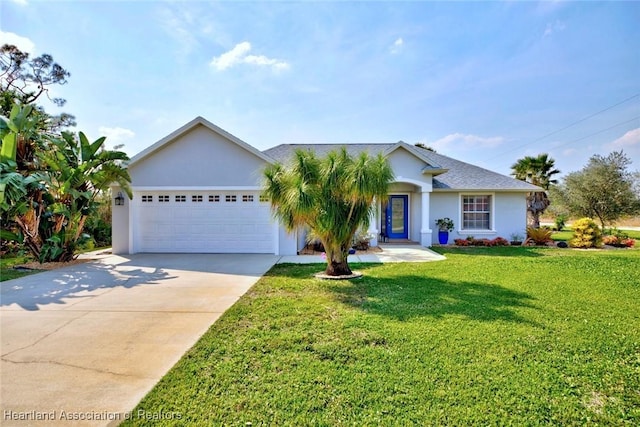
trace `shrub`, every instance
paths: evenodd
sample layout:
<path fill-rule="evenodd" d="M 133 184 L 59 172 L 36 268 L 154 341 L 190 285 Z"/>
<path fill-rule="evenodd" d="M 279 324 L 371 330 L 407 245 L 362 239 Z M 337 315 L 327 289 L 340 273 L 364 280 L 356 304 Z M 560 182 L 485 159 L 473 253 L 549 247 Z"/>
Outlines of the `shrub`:
<path fill-rule="evenodd" d="M 559 214 L 554 220 L 555 228 L 556 231 L 562 231 L 566 225 L 567 216 L 563 214 Z"/>
<path fill-rule="evenodd" d="M 467 247 L 468 246 L 484 246 L 488 247 L 499 246 L 508 246 L 509 242 L 505 239 L 501 237 L 496 238 L 491 240 L 485 238 L 481 239 L 476 239 L 470 236 L 465 239 L 455 239 L 454 242 L 457 246 Z"/>
<path fill-rule="evenodd" d="M 602 244 L 610 246 L 619 247 L 633 247 L 635 244 L 635 240 L 627 237 L 620 237 L 617 235 L 606 235 L 602 237 Z"/>
<path fill-rule="evenodd" d="M 544 245 L 548 242 L 552 241 L 551 237 L 552 231 L 545 227 L 536 228 L 532 227 L 527 227 L 527 236 L 529 240 L 534 242 L 537 245 Z"/>
<path fill-rule="evenodd" d="M 475 246 L 490 246 L 489 242 L 490 242 L 489 240 L 485 238 L 481 239 L 476 239 L 474 238 L 471 242 L 472 245 Z"/>
<path fill-rule="evenodd" d="M 576 248 L 596 248 L 602 246 L 602 235 L 600 229 L 593 219 L 589 218 L 583 218 L 573 223 L 573 227 L 574 233 L 572 238 L 569 243 L 570 246 Z"/>
<path fill-rule="evenodd" d="M 509 246 L 509 241 L 501 237 L 497 237 L 491 241 L 491 246 Z"/>

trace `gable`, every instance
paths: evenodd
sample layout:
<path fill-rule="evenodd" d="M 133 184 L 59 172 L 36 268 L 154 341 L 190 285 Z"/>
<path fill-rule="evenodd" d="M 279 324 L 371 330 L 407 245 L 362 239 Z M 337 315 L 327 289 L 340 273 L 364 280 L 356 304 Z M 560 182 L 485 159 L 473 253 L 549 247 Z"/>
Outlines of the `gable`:
<path fill-rule="evenodd" d="M 423 161 L 402 147 L 399 147 L 391 152 L 387 157 L 388 161 L 392 168 L 396 177 L 400 177 L 409 178 L 421 181 L 425 181 L 425 177 L 421 171 L 427 166 L 427 163 Z"/>
<path fill-rule="evenodd" d="M 220 186 L 256 186 L 261 184 L 261 171 L 267 162 L 244 146 L 209 127 L 202 123 L 196 123 L 169 140 L 161 140 L 158 146 L 152 146 L 153 150 L 134 157 L 129 167 L 133 186 L 203 187 Z"/>

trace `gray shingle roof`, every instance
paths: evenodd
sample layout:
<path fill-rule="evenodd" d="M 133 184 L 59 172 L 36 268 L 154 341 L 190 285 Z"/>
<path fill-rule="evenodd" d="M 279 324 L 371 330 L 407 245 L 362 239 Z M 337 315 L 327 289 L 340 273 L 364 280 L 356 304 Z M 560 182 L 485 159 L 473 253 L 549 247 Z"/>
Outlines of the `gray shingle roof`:
<path fill-rule="evenodd" d="M 467 163 L 425 149 L 399 142 L 395 144 L 282 144 L 264 151 L 262 153 L 282 163 L 289 161 L 294 151 L 298 149 L 315 151 L 318 155 L 322 156 L 330 151 L 345 147 L 348 153 L 352 155 L 365 151 L 372 155 L 384 154 L 395 146 L 401 144 L 428 164 L 424 168 L 426 173 L 430 169 L 440 170 L 445 168 L 445 172 L 433 177 L 433 191 L 483 190 L 506 191 L 541 191 L 541 189 L 528 183 Z"/>

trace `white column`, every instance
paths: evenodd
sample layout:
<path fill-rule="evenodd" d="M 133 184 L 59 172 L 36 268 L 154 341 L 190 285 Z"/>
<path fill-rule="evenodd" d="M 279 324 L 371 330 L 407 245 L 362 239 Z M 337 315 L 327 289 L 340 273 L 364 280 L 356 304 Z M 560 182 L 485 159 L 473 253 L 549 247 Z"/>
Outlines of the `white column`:
<path fill-rule="evenodd" d="M 379 228 L 378 230 L 379 219 L 378 212 L 379 210 L 378 205 L 378 201 L 374 198 L 373 205 L 373 209 L 370 217 L 370 221 L 368 230 L 367 230 L 369 234 L 374 235 L 370 242 L 370 246 L 377 246 L 378 244 Z"/>
<path fill-rule="evenodd" d="M 422 191 L 421 196 L 421 245 L 427 247 L 432 246 L 432 231 L 430 228 L 430 214 L 429 216 L 430 208 L 430 191 Z"/>

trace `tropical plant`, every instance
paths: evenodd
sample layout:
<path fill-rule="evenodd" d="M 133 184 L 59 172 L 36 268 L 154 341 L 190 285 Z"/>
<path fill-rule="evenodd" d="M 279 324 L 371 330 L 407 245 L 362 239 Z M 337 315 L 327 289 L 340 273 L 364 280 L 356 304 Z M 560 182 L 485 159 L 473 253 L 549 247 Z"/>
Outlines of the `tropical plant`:
<path fill-rule="evenodd" d="M 436 219 L 436 224 L 440 232 L 441 231 L 445 231 L 449 232 L 453 230 L 454 228 L 454 223 L 450 218 L 446 217 L 445 218 L 441 218 L 437 220 Z"/>
<path fill-rule="evenodd" d="M 551 177 L 561 172 L 555 168 L 555 160 L 550 158 L 548 154 L 544 153 L 535 157 L 529 156 L 519 159 L 511 166 L 512 170 L 512 175 L 517 179 L 528 182 L 544 189 L 545 191 L 533 192 L 527 193 L 527 210 L 530 216 L 530 222 L 534 228 L 540 228 L 540 216 L 550 205 L 550 201 L 546 191 L 549 190 L 550 185 L 558 182 Z"/>
<path fill-rule="evenodd" d="M 602 234 L 600 229 L 593 219 L 584 217 L 574 222 L 572 226 L 574 232 L 572 238 L 569 242 L 569 246 L 576 248 L 599 248 L 602 244 Z"/>
<path fill-rule="evenodd" d="M 327 260 L 326 274 L 332 276 L 351 275 L 352 273 L 347 261 L 348 253 L 355 233 L 359 228 L 367 229 L 373 213 L 374 200 L 380 200 L 387 196 L 389 183 L 393 180 L 392 170 L 386 159 L 380 155 L 373 157 L 364 152 L 353 159 L 344 148 L 338 151 L 332 151 L 322 158 L 318 158 L 313 151 L 296 150 L 291 164 L 286 166 L 280 163 L 269 165 L 264 171 L 265 182 L 263 194 L 271 200 L 272 209 L 275 215 L 290 232 L 306 225 L 323 244 Z"/>
<path fill-rule="evenodd" d="M 97 209 L 96 197 L 112 183 L 117 181 L 131 198 L 130 178 L 123 164 L 128 158 L 124 152 L 103 149 L 104 136 L 91 143 L 81 131 L 77 136 L 64 131 L 60 137 L 45 136 L 48 150 L 36 150 L 34 157 L 38 170 L 24 169 L 15 175 L 15 181 L 7 183 L 5 202 L 1 205 L 3 212 L 15 222 L 23 243 L 33 255 L 42 262 L 51 261 L 68 261 L 73 259 L 76 247 L 87 237 L 83 233 L 84 224 L 88 216 Z M 10 128 L 9 134 L 16 138 L 23 138 L 21 134 Z"/>
<path fill-rule="evenodd" d="M 551 239 L 552 231 L 545 227 L 539 228 L 531 227 L 527 227 L 527 238 L 532 241 L 537 245 L 544 245 L 553 240 Z"/>

